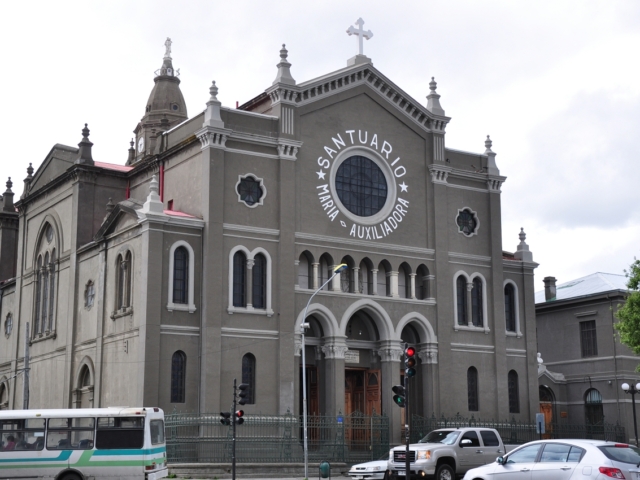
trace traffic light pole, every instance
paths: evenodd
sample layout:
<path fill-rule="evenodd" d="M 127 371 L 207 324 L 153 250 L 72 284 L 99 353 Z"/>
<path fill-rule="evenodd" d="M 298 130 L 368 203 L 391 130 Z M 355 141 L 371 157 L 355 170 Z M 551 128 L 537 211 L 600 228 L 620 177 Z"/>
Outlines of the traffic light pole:
<path fill-rule="evenodd" d="M 237 421 L 236 416 L 236 395 L 237 389 L 236 382 L 236 378 L 234 378 L 233 393 L 232 424 L 232 480 L 236 480 L 236 425 Z"/>
<path fill-rule="evenodd" d="M 410 447 L 409 449 L 410 441 L 410 437 L 409 426 L 410 422 L 409 411 L 409 376 L 405 373 L 404 379 L 405 399 L 405 443 L 406 447 L 405 460 L 405 480 L 410 480 Z M 408 344 L 405 344 L 404 352 L 405 360 L 406 361 L 407 354 L 406 353 Z"/>

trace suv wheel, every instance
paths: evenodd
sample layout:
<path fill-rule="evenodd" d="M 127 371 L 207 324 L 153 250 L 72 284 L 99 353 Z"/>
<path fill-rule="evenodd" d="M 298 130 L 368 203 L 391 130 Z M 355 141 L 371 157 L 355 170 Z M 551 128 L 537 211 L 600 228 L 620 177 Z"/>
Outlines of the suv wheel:
<path fill-rule="evenodd" d="M 436 477 L 435 475 L 436 480 L 455 480 L 455 473 L 451 466 L 447 464 L 442 464 L 437 468 L 436 473 Z"/>

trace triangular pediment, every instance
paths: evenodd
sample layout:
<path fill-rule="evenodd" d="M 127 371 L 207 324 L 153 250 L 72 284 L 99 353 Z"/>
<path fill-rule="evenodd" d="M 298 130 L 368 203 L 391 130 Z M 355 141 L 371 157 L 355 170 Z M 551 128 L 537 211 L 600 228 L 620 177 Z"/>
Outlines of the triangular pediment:
<path fill-rule="evenodd" d="M 133 199 L 128 199 L 118 203 L 113 209 L 105 218 L 100 228 L 93 239 L 98 242 L 108 236 L 115 233 L 126 230 L 132 226 L 138 224 L 138 216 L 136 211 L 144 205 L 140 202 Z"/>
<path fill-rule="evenodd" d="M 78 149 L 76 148 L 60 144 L 56 144 L 47 155 L 42 163 L 34 174 L 33 178 L 30 183 L 29 193 L 33 193 L 60 176 L 73 165 L 78 155 Z"/>
<path fill-rule="evenodd" d="M 297 85 L 287 85 L 277 84 L 265 91 L 271 98 L 271 102 L 284 101 L 300 106 L 304 106 L 334 96 L 363 85 L 367 87 L 376 95 L 408 120 L 418 125 L 424 130 L 443 132 L 450 118 L 430 111 L 423 105 L 412 97 L 378 70 L 370 63 L 366 63 L 348 67 Z M 251 105 L 251 101 L 246 104 Z"/>

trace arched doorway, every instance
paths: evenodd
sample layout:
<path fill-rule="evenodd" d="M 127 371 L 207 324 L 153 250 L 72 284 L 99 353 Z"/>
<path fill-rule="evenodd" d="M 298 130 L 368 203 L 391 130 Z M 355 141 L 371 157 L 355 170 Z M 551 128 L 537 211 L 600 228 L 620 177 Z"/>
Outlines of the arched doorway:
<path fill-rule="evenodd" d="M 367 415 L 380 414 L 382 410 L 381 393 L 382 380 L 381 375 L 380 358 L 376 353 L 378 343 L 380 339 L 379 333 L 374 321 L 368 313 L 363 310 L 359 310 L 352 315 L 347 324 L 346 331 L 346 343 L 348 348 L 345 354 L 345 414 L 350 415 L 357 412 Z"/>
<path fill-rule="evenodd" d="M 539 386 L 539 400 L 540 412 L 544 414 L 545 422 L 545 431 L 544 438 L 550 438 L 553 430 L 555 403 L 555 397 L 553 392 L 548 386 Z"/>

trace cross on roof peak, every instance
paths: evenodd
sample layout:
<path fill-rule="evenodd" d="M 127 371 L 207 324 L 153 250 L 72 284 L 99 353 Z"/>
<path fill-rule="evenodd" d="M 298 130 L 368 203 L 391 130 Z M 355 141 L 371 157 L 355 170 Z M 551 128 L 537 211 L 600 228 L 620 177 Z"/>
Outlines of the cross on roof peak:
<path fill-rule="evenodd" d="M 370 29 L 366 31 L 363 29 L 364 21 L 362 18 L 358 18 L 355 23 L 358 25 L 358 29 L 351 25 L 346 32 L 350 35 L 357 35 L 359 42 L 359 55 L 363 55 L 363 38 L 370 39 L 374 36 Z"/>

